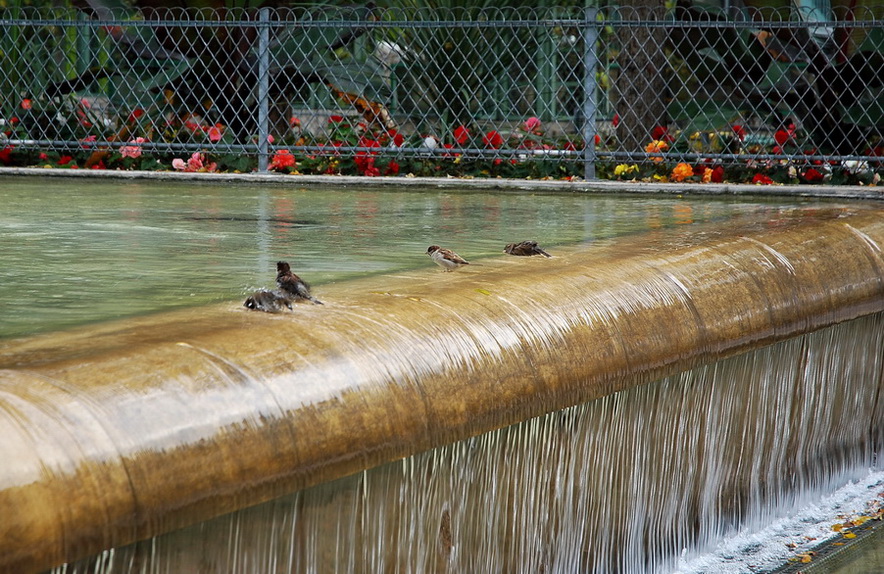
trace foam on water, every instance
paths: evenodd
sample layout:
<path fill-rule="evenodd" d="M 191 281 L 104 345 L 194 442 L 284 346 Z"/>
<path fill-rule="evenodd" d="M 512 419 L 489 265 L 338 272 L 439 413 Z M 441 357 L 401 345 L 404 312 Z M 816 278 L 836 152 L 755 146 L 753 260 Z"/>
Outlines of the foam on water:
<path fill-rule="evenodd" d="M 730 536 L 721 539 L 714 548 L 707 548 L 691 551 L 685 549 L 673 573 L 678 574 L 742 574 L 762 572 L 776 568 L 798 554 L 807 551 L 825 541 L 840 536 L 831 529 L 833 525 L 843 521 L 845 517 L 863 515 L 870 506 L 884 497 L 884 470 L 871 469 L 859 479 L 851 481 L 830 494 L 819 493 L 818 499 L 808 501 L 805 495 L 805 502 L 791 509 L 782 516 L 766 524 L 751 524 Z"/>

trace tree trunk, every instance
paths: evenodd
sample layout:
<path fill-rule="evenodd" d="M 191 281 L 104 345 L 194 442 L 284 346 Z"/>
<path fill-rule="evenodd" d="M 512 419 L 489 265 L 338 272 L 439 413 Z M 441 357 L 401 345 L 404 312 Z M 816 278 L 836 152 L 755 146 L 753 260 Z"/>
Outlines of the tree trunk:
<path fill-rule="evenodd" d="M 620 27 L 618 33 L 621 49 L 617 59 L 620 69 L 615 81 L 615 109 L 620 118 L 616 129 L 623 151 L 644 151 L 645 147 L 651 140 L 651 132 L 655 126 L 667 124 L 666 105 L 667 91 L 665 54 L 663 49 L 667 38 L 666 27 Z M 663 22 L 666 12 L 663 0 L 622 0 L 621 5 L 621 21 L 626 22 L 637 20 Z"/>

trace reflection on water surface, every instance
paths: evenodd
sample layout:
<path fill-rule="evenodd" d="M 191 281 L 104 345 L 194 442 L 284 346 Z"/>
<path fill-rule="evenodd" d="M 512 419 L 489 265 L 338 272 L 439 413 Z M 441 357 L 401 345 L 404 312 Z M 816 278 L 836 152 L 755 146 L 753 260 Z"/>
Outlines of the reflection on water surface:
<path fill-rule="evenodd" d="M 812 209 L 819 204 L 737 198 L 619 197 L 564 193 L 455 192 L 440 190 L 368 190 L 154 182 L 96 181 L 10 178 L 0 189 L 0 307 L 4 308 L 0 337 L 20 336 L 114 318 L 241 298 L 248 291 L 273 284 L 276 259 L 290 260 L 296 272 L 315 285 L 361 276 L 434 266 L 424 253 L 431 242 L 448 246 L 470 260 L 499 255 L 506 242 L 533 238 L 545 246 L 606 241 L 623 234 L 741 218 L 761 219 L 771 224 Z"/>

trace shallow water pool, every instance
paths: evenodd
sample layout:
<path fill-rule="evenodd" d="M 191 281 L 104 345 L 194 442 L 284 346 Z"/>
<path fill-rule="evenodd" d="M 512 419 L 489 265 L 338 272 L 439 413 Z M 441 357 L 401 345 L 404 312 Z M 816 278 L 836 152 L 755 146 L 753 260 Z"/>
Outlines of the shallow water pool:
<path fill-rule="evenodd" d="M 627 233 L 762 216 L 770 224 L 817 208 L 819 201 L 754 200 L 743 198 L 614 197 L 569 193 L 454 192 L 431 189 L 413 190 L 243 185 L 5 177 L 0 189 L 0 305 L 3 309 L 0 338 L 22 336 L 110 319 L 241 298 L 255 288 L 274 286 L 276 260 L 290 260 L 296 273 L 315 286 L 361 276 L 434 266 L 424 251 L 433 242 L 451 248 L 470 260 L 500 255 L 505 243 L 531 238 L 554 251 L 555 245 L 604 241 Z"/>

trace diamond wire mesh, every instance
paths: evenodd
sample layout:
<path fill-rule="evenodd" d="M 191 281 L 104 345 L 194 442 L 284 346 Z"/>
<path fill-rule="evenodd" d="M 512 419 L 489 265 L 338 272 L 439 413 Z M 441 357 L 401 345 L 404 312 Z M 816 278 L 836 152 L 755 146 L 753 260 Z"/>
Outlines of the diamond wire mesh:
<path fill-rule="evenodd" d="M 156 10 L 126 13 L 9 9 L 0 10 L 2 156 L 4 163 L 79 162 L 81 167 L 251 170 L 268 162 L 271 169 L 315 173 L 414 174 L 582 175 L 589 163 L 610 175 L 629 164 L 782 165 L 828 168 L 832 163 L 871 169 L 882 166 L 884 38 L 880 14 L 870 10 L 758 10 L 732 0 L 727 11 L 713 2 L 681 3 L 676 9 L 563 9 L 385 10 L 373 9 Z"/>

